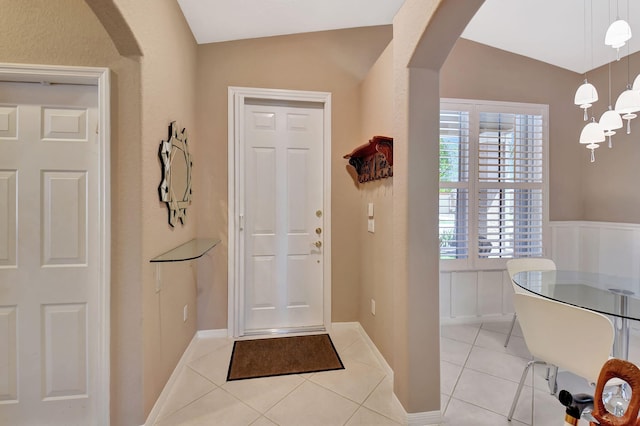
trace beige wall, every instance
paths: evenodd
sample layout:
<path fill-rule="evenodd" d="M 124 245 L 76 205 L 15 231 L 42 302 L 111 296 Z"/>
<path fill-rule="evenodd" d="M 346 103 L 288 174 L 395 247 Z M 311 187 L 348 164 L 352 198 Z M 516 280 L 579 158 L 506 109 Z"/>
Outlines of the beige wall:
<path fill-rule="evenodd" d="M 364 183 L 358 185 L 359 192 L 358 235 L 360 242 L 360 265 L 361 283 L 359 297 L 359 313 L 358 320 L 387 361 L 391 366 L 393 359 L 393 273 L 391 266 L 393 233 L 393 177 Z M 360 140 L 364 143 L 376 135 L 380 135 L 393 137 L 393 46 L 389 44 L 367 75 L 361 86 L 361 94 L 360 98 L 362 127 Z M 367 231 L 368 207 L 369 202 L 374 204 L 375 233 L 371 233 Z M 376 312 L 374 316 L 371 311 L 371 299 L 376 302 Z"/>
<path fill-rule="evenodd" d="M 573 105 L 573 97 L 577 88 L 581 81 L 581 76 L 573 72 L 538 61 L 463 39 L 459 39 L 441 69 L 440 97 L 549 104 L 549 130 L 550 186 L 549 203 L 551 220 L 584 220 L 582 185 L 582 167 L 588 160 L 588 151 L 578 144 L 579 129 L 582 124 L 582 111 Z"/>
<path fill-rule="evenodd" d="M 216 251 L 211 268 L 214 276 L 199 277 L 199 329 L 226 328 L 227 316 L 227 109 L 228 86 L 236 86 L 319 91 L 332 93 L 332 311 L 332 321 L 357 321 L 360 276 L 359 257 L 360 244 L 354 233 L 357 228 L 360 207 L 359 194 L 346 168 L 347 162 L 341 157 L 362 143 L 359 122 L 359 83 L 391 38 L 391 28 L 386 26 L 314 33 L 202 45 L 198 48 L 199 60 L 197 78 L 199 92 L 197 113 L 198 131 L 202 141 L 199 147 L 198 196 L 207 201 L 198 208 L 198 233 L 204 236 L 218 236 L 224 241 Z"/>
<path fill-rule="evenodd" d="M 3 11 L 0 15 L 0 23 L 3 29 L 3 35 L 0 39 L 0 60 L 4 62 L 23 63 L 36 63 L 64 65 L 75 64 L 89 66 L 102 66 L 106 63 L 116 62 L 120 59 L 117 50 L 95 16 L 82 0 L 59 0 L 55 2 L 44 0 L 27 0 L 18 2 L 10 0 L 0 0 L 0 6 Z"/>

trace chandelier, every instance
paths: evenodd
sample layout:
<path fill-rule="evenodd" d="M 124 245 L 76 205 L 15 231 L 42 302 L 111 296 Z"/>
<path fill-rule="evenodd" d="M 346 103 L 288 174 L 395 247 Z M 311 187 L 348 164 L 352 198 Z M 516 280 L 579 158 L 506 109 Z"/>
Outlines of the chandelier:
<path fill-rule="evenodd" d="M 579 142 L 591 150 L 591 162 L 595 162 L 595 151 L 603 141 L 608 140 L 608 148 L 612 147 L 612 136 L 616 134 L 616 130 L 623 128 L 623 119 L 627 121 L 625 133 L 630 134 L 631 130 L 631 120 L 637 117 L 636 113 L 640 111 L 640 74 L 632 85 L 628 83 L 626 89 L 618 97 L 614 107 L 612 107 L 611 96 L 611 66 L 609 62 L 609 103 L 608 110 L 604 112 L 598 121 L 593 117 L 589 118 L 588 110 L 598 99 L 598 92 L 594 85 L 588 82 L 585 72 L 584 83 L 577 89 L 574 99 L 575 104 L 584 110 L 584 121 L 588 122 L 581 132 Z M 625 45 L 633 36 L 629 24 L 618 16 L 609 26 L 606 33 L 604 43 L 616 50 L 616 60 L 620 60 L 619 49 Z M 586 20 L 586 3 L 585 5 L 585 22 Z M 585 41 L 586 39 L 586 22 L 585 24 Z"/>

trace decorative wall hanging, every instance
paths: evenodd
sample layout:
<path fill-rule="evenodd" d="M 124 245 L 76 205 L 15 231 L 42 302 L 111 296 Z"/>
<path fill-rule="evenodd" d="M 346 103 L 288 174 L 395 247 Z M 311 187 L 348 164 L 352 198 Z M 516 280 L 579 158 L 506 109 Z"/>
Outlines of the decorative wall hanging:
<path fill-rule="evenodd" d="M 346 155 L 342 158 L 349 159 L 349 164 L 355 168 L 358 178 L 359 183 L 385 178 L 393 176 L 393 138 L 384 136 L 374 136 L 368 143 L 360 146 L 355 149 L 349 154 Z"/>
<path fill-rule="evenodd" d="M 184 224 L 186 220 L 186 209 L 191 201 L 191 177 L 192 163 L 191 156 L 188 151 L 186 131 L 184 128 L 179 132 L 175 122 L 170 123 L 168 130 L 168 136 L 167 140 L 160 143 L 159 156 L 162 162 L 162 179 L 159 189 L 160 200 L 167 203 L 169 218 L 169 224 L 174 227 L 177 220 Z"/>

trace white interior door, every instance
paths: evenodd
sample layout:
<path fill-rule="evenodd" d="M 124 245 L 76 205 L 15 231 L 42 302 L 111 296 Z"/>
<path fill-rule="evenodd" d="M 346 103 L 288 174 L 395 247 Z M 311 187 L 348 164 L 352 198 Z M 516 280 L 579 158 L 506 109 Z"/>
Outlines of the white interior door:
<path fill-rule="evenodd" d="M 98 311 L 100 264 L 100 152 L 97 134 L 97 90 L 95 86 L 69 85 L 45 85 L 30 83 L 0 83 L 0 425 L 90 425 L 99 422 L 96 410 L 97 378 L 100 368 L 96 361 L 101 339 Z"/>
<path fill-rule="evenodd" d="M 323 178 L 324 110 L 321 104 L 302 103 L 260 102 L 254 104 L 247 102 L 244 106 L 241 145 L 242 192 L 240 210 L 245 219 L 240 231 L 244 285 L 244 319 L 240 321 L 245 334 L 270 330 L 287 331 L 323 327 L 324 245 L 324 195 Z"/>

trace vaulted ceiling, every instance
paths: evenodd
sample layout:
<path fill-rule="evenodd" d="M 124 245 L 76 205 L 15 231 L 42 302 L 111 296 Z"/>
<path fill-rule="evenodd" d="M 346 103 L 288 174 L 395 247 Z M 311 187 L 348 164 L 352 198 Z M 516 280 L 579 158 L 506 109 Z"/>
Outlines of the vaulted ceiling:
<path fill-rule="evenodd" d="M 616 51 L 603 44 L 607 28 L 618 16 L 628 21 L 636 35 L 620 51 L 620 57 L 640 51 L 640 2 L 629 0 L 487 0 L 469 24 L 462 36 L 468 39 L 545 62 L 580 73 L 590 70 L 616 59 Z M 389 24 L 405 0 L 177 0 L 198 44 L 345 28 Z"/>

